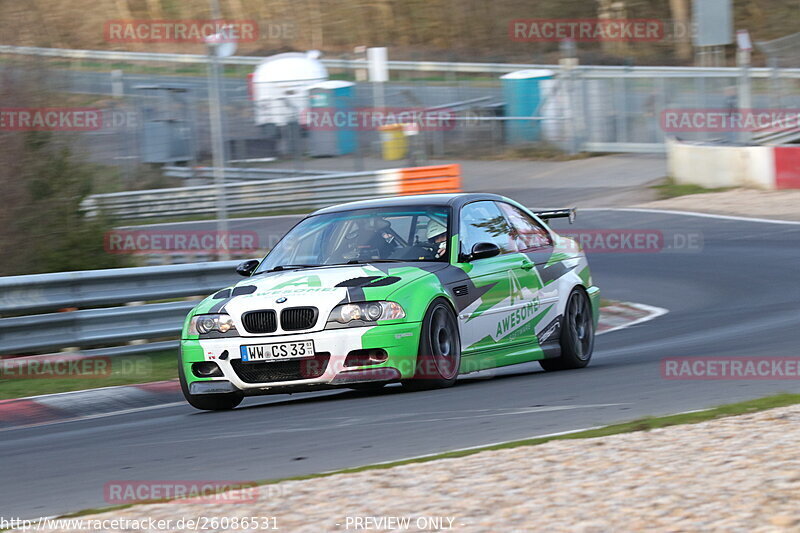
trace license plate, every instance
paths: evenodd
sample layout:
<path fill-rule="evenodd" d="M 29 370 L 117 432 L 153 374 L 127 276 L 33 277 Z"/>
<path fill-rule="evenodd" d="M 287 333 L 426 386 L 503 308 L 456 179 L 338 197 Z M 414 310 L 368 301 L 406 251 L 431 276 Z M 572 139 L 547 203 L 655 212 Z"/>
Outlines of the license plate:
<path fill-rule="evenodd" d="M 241 356 L 241 360 L 245 362 L 281 360 L 290 359 L 313 357 L 315 353 L 313 340 L 255 345 L 242 345 L 240 348 Z"/>

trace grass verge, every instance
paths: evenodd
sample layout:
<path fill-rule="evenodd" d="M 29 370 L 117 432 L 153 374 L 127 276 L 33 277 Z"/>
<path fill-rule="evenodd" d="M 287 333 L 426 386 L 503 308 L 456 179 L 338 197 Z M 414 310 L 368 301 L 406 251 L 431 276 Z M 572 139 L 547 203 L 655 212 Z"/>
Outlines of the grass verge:
<path fill-rule="evenodd" d="M 465 151 L 452 151 L 447 154 L 452 157 L 474 160 L 495 161 L 520 160 L 547 161 L 561 162 L 584 159 L 597 156 L 605 155 L 606 154 L 582 152 L 571 154 L 551 144 L 541 142 L 525 145 L 505 148 L 500 151 L 481 151 L 473 148 Z"/>
<path fill-rule="evenodd" d="M 628 422 L 567 434 L 514 441 L 466 450 L 462 450 L 392 462 L 344 469 L 330 472 L 291 477 L 273 480 L 258 481 L 257 485 L 270 485 L 285 481 L 302 480 L 326 477 L 334 475 L 355 473 L 370 470 L 387 469 L 402 465 L 465 457 L 486 451 L 497 450 L 527 446 L 535 446 L 557 440 L 570 440 L 594 438 L 679 425 L 699 423 L 715 419 L 751 413 L 800 403 L 800 394 L 785 393 L 763 398 L 724 405 L 701 411 L 657 417 L 647 417 Z M 151 503 L 164 503 L 169 500 L 153 500 L 99 509 L 90 509 L 66 515 L 62 518 L 70 518 L 124 509 L 139 505 Z"/>
<path fill-rule="evenodd" d="M 107 358 L 111 367 L 109 372 L 97 371 L 103 367 L 94 365 L 80 377 L 61 378 L 54 377 L 55 371 L 50 371 L 43 365 L 34 370 L 29 366 L 21 370 L 14 370 L 0 363 L 0 400 L 14 399 L 24 397 L 107 387 L 177 379 L 177 355 L 174 350 L 133 356 L 115 356 Z M 24 377 L 33 373 L 37 377 Z M 6 364 L 14 359 L 7 359 Z M 99 361 L 104 363 L 105 357 Z"/>
<path fill-rule="evenodd" d="M 668 177 L 662 183 L 650 187 L 658 193 L 660 199 L 667 199 L 682 196 L 705 193 L 722 192 L 733 189 L 731 187 L 713 188 L 706 188 L 699 185 L 691 184 L 680 184 L 675 182 L 674 178 Z"/>

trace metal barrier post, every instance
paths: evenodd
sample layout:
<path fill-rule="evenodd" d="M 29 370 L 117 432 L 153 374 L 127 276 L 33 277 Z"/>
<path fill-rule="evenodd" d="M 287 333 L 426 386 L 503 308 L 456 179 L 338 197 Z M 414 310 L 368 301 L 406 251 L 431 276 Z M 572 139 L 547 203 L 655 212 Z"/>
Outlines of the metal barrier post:
<path fill-rule="evenodd" d="M 737 52 L 737 61 L 740 71 L 738 86 L 738 107 L 740 111 L 750 112 L 752 105 L 751 83 L 750 76 L 750 49 L 739 49 Z M 739 138 L 742 143 L 749 143 L 752 139 L 752 132 L 743 129 L 740 133 Z"/>

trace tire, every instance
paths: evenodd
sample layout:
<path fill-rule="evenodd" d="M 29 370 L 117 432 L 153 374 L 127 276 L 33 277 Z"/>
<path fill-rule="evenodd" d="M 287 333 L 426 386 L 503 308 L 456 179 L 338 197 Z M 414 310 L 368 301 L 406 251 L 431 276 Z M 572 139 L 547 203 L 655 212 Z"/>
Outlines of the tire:
<path fill-rule="evenodd" d="M 446 300 L 438 297 L 431 305 L 423 318 L 419 349 L 416 364 L 415 375 L 410 379 L 402 382 L 403 386 L 409 390 L 422 390 L 451 387 L 456 382 L 459 372 L 461 360 L 461 344 L 458 324 L 452 309 Z"/>
<path fill-rule="evenodd" d="M 182 392 L 187 402 L 193 407 L 199 410 L 213 411 L 230 410 L 238 406 L 243 401 L 244 395 L 240 392 L 234 393 L 199 395 L 194 395 L 190 394 L 188 385 L 186 380 L 180 355 L 178 359 L 179 365 L 179 378 Z"/>
<path fill-rule="evenodd" d="M 582 368 L 588 365 L 592 356 L 595 334 L 591 303 L 587 294 L 582 288 L 578 287 L 572 291 L 567 302 L 563 318 L 560 338 L 561 354 L 558 358 L 539 360 L 540 366 L 546 371 L 555 371 Z"/>

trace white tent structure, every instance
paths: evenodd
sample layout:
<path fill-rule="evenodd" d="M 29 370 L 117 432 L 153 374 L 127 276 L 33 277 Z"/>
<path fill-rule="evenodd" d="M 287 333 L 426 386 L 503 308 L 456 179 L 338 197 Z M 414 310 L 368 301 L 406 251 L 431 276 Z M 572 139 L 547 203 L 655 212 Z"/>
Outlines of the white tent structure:
<path fill-rule="evenodd" d="M 267 125 L 284 126 L 294 121 L 302 122 L 304 112 L 309 106 L 309 89 L 315 85 L 328 80 L 328 71 L 319 60 L 320 54 L 317 50 L 304 53 L 284 53 L 269 57 L 259 64 L 252 77 L 252 92 L 255 108 L 255 120 L 257 125 Z"/>

